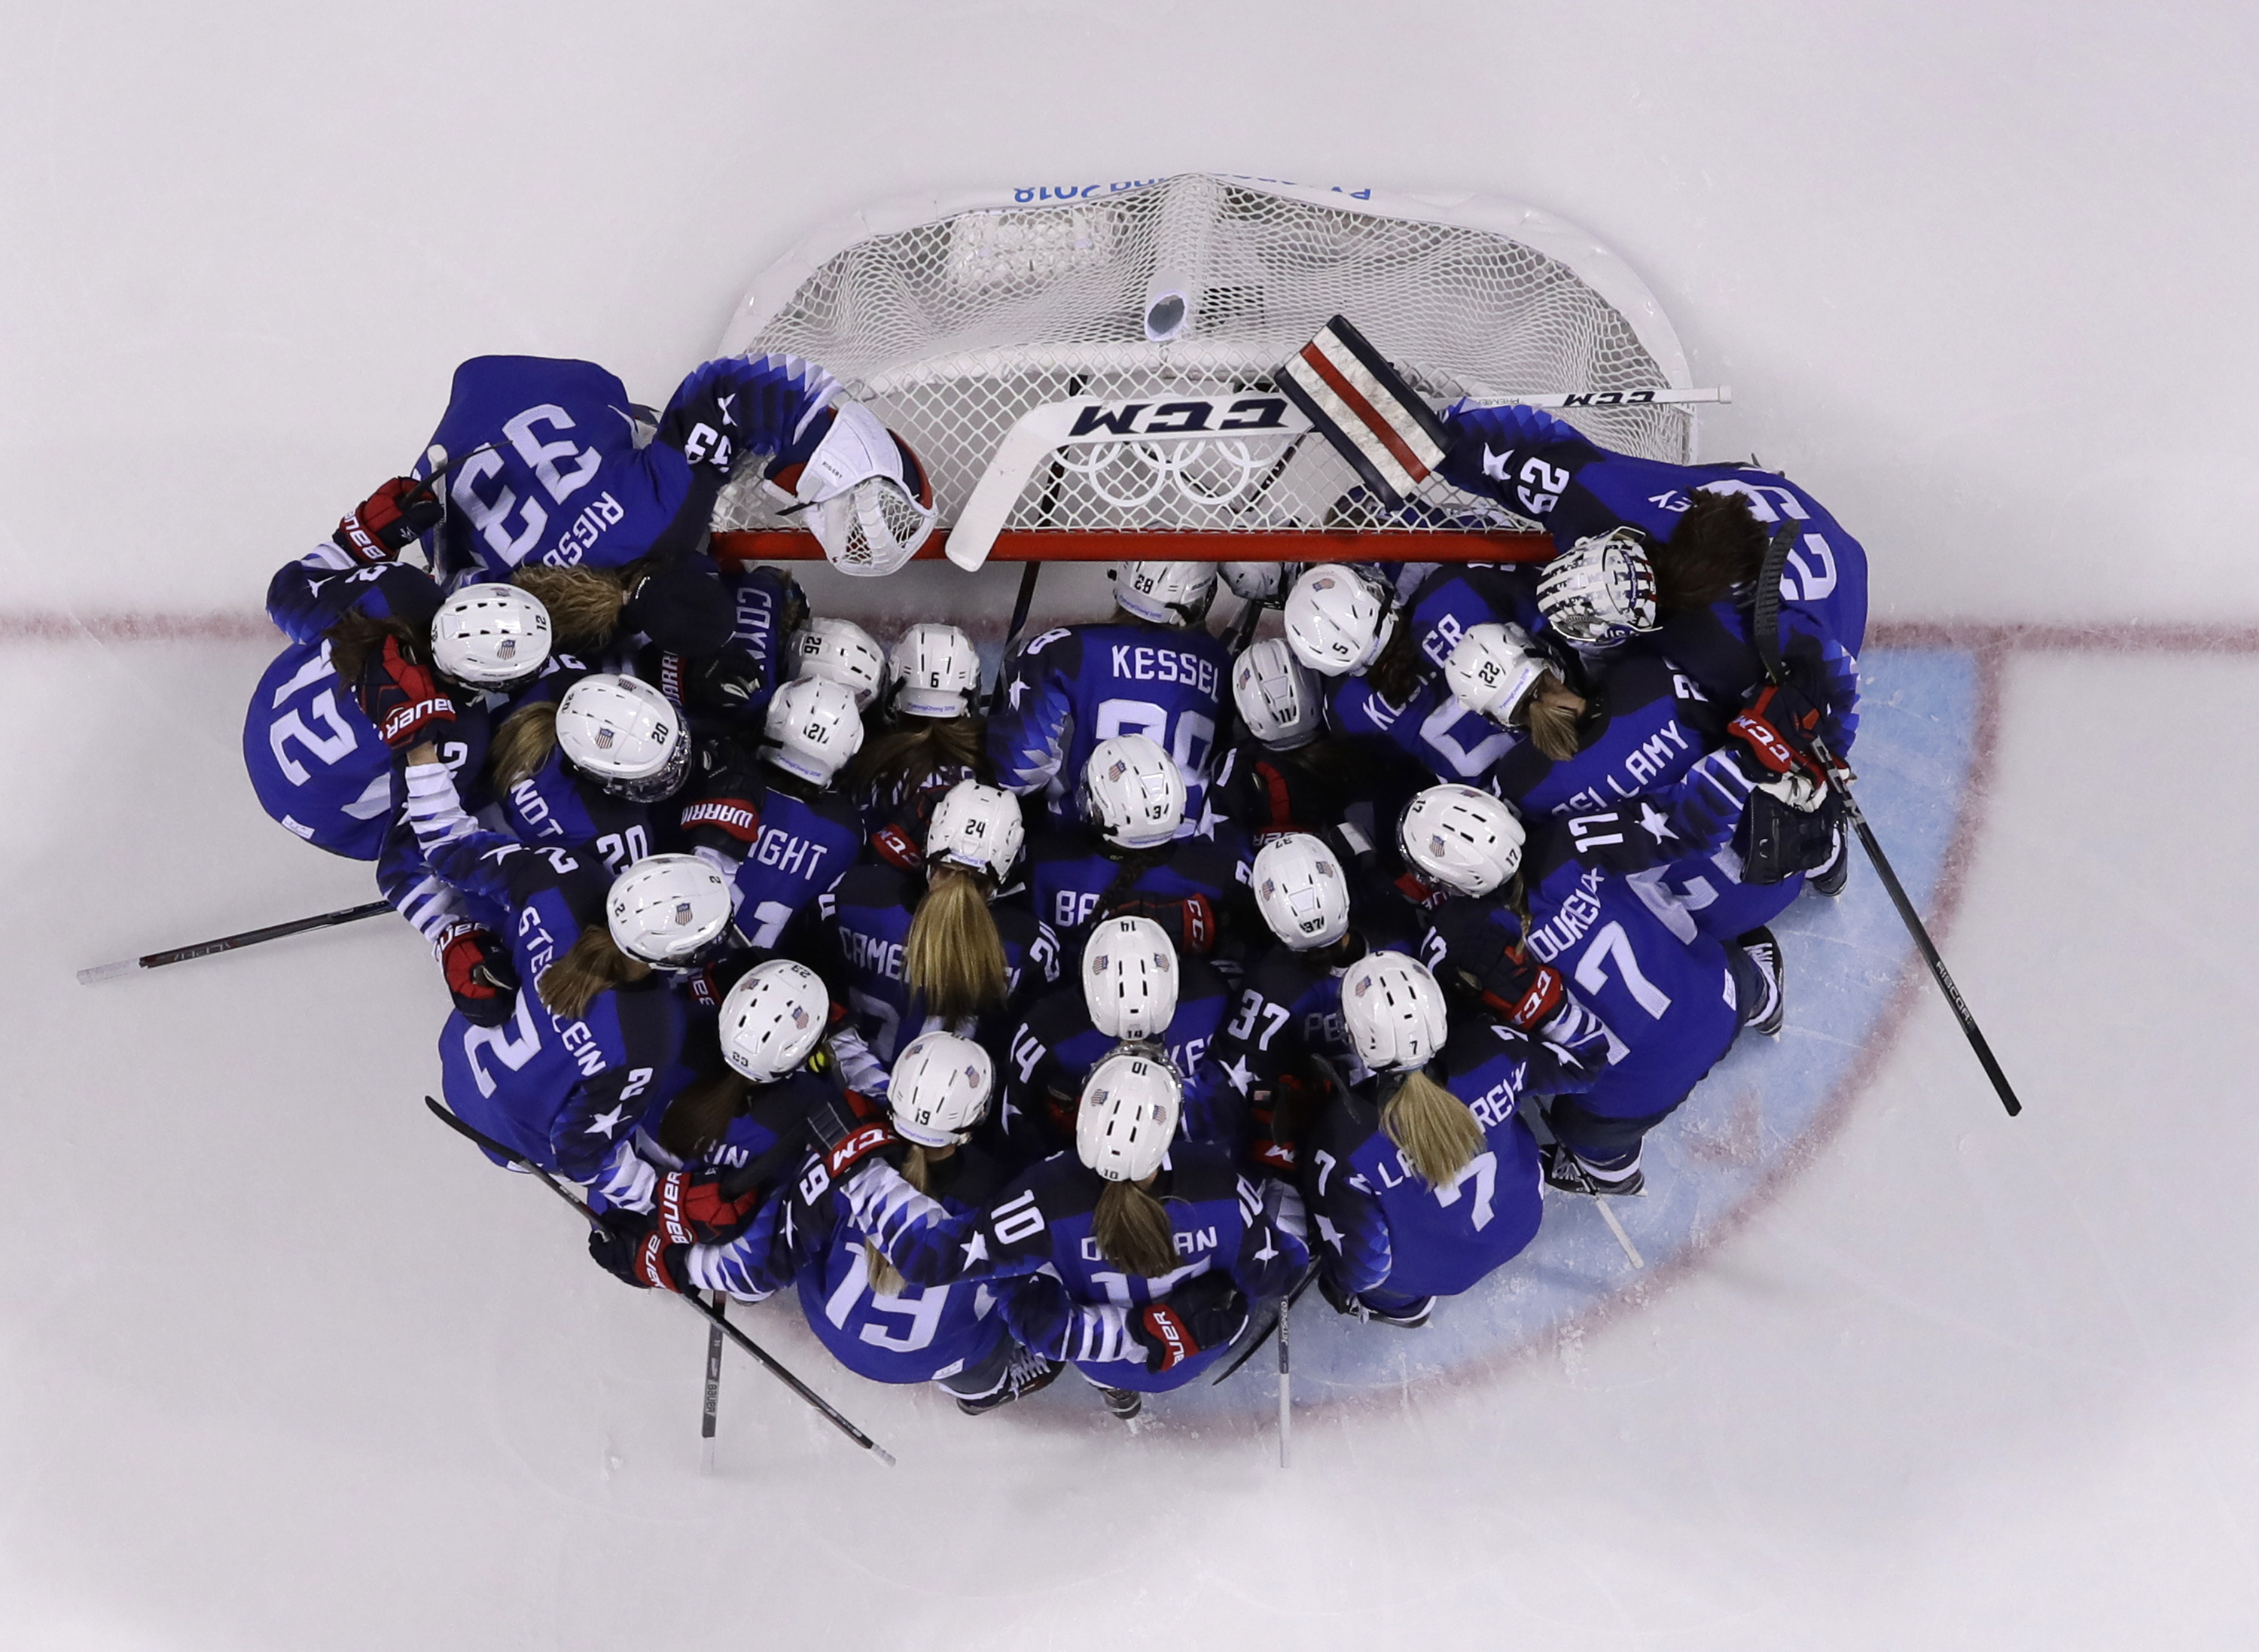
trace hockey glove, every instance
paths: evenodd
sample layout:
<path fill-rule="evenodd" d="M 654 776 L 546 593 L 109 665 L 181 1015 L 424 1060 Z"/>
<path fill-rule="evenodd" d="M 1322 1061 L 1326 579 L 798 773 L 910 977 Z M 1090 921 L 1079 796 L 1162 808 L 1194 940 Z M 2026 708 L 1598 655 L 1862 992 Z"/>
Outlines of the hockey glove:
<path fill-rule="evenodd" d="M 1820 713 L 1802 694 L 1792 687 L 1769 685 L 1759 691 L 1727 728 L 1728 740 L 1739 743 L 1734 752 L 1750 778 L 1761 784 L 1799 769 L 1824 782 L 1825 773 L 1813 749 L 1820 723 Z"/>
<path fill-rule="evenodd" d="M 613 1275 L 632 1286 L 681 1292 L 685 1245 L 670 1243 L 651 1216 L 613 1211 L 602 1215 L 589 1231 L 588 1248 L 592 1258 Z"/>
<path fill-rule="evenodd" d="M 333 543 L 360 564 L 374 565 L 389 562 L 409 544 L 440 523 L 445 513 L 435 482 L 396 476 L 384 483 L 367 499 L 342 519 L 331 537 Z"/>
<path fill-rule="evenodd" d="M 1130 1334 L 1144 1351 L 1146 1371 L 1158 1375 L 1203 1352 L 1228 1345 L 1244 1331 L 1251 1316 L 1248 1300 L 1224 1274 L 1210 1272 L 1200 1276 L 1174 1290 L 1167 1300 L 1147 1306 L 1130 1321 Z"/>
<path fill-rule="evenodd" d="M 354 690 L 359 705 L 387 746 L 402 751 L 436 737 L 443 727 L 453 725 L 458 713 L 451 698 L 442 691 L 431 669 L 403 651 L 397 637 L 387 634 L 380 650 L 372 652 L 362 666 Z"/>
<path fill-rule="evenodd" d="M 1108 917 L 1142 917 L 1154 922 L 1185 952 L 1204 957 L 1213 951 L 1220 934 L 1215 904 L 1206 895 L 1192 894 L 1176 900 L 1134 895 L 1115 903 L 1102 915 Z"/>
<path fill-rule="evenodd" d="M 441 936 L 438 944 L 439 960 L 456 1008 L 474 1026 L 490 1028 L 501 1026 L 513 1015 L 520 984 L 509 949 L 493 931 L 481 925 L 466 922 L 453 925 Z"/>
<path fill-rule="evenodd" d="M 860 1162 L 875 1155 L 885 1155 L 896 1163 L 906 1150 L 880 1107 L 852 1090 L 843 1090 L 838 1097 L 824 1100 L 812 1109 L 806 1122 L 810 1141 L 832 1181 L 840 1181 Z"/>
<path fill-rule="evenodd" d="M 760 1186 L 726 1186 L 722 1172 L 679 1170 L 660 1177 L 654 1191 L 653 1221 L 657 1230 L 671 1246 L 725 1241 L 743 1231 L 760 1200 Z"/>

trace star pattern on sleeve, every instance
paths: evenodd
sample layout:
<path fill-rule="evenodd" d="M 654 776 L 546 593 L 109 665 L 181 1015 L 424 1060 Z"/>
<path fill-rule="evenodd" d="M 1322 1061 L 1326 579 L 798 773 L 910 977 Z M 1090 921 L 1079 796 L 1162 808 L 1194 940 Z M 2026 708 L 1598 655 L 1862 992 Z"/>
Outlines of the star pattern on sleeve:
<path fill-rule="evenodd" d="M 1650 802 L 1642 800 L 1639 824 L 1658 843 L 1674 838 L 1678 836 L 1668 824 L 1667 817 Z"/>
<path fill-rule="evenodd" d="M 616 1104 L 610 1110 L 593 1118 L 584 1133 L 594 1135 L 601 1135 L 609 1141 L 626 1117 L 624 1107 Z"/>
<path fill-rule="evenodd" d="M 969 1240 L 960 1248 L 964 1253 L 964 1266 L 968 1269 L 979 1263 L 987 1260 L 989 1256 L 984 1234 L 976 1228 Z"/>
<path fill-rule="evenodd" d="M 1223 1065 L 1222 1071 L 1237 1092 L 1243 1096 L 1249 1095 L 1254 1075 L 1243 1053 L 1233 1063 Z"/>

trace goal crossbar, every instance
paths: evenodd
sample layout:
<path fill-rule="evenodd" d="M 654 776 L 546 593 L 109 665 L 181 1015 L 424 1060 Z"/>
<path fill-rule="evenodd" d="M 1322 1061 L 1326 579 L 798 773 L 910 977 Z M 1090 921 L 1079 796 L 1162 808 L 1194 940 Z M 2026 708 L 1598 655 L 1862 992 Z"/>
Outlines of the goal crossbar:
<path fill-rule="evenodd" d="M 987 559 L 1001 562 L 1094 562 L 1138 560 L 1425 563 L 1538 563 L 1554 555 L 1553 541 L 1543 533 L 1507 531 L 1478 532 L 1435 530 L 1343 531 L 1307 530 L 1188 531 L 1007 529 L 997 535 Z M 821 549 L 811 532 L 794 530 L 715 532 L 710 548 L 716 559 L 741 564 L 823 560 Z M 947 530 L 937 530 L 916 553 L 915 560 L 941 560 L 946 557 Z"/>

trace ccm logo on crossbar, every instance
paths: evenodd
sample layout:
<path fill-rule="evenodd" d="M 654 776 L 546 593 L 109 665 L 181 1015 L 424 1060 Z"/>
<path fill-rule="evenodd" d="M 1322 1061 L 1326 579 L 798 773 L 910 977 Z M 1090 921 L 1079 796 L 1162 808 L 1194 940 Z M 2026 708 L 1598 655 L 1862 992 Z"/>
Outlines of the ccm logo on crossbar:
<path fill-rule="evenodd" d="M 1151 403 L 1130 402 L 1090 406 L 1080 409 L 1068 435 L 1069 439 L 1099 434 L 1122 437 L 1287 429 L 1285 421 L 1288 402 L 1283 396 L 1250 395 L 1219 395 Z"/>

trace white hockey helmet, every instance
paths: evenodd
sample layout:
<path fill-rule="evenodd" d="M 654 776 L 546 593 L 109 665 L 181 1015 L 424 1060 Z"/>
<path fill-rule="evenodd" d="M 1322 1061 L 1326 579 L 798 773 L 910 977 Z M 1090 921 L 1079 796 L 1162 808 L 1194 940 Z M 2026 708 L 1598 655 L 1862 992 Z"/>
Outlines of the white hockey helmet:
<path fill-rule="evenodd" d="M 809 509 L 809 524 L 832 567 L 854 577 L 874 577 L 890 573 L 908 561 L 931 532 L 936 520 L 930 485 L 914 452 L 866 406 L 844 400 L 835 405 L 835 418 L 802 471 L 795 495 Z"/>
<path fill-rule="evenodd" d="M 765 760 L 791 774 L 821 786 L 829 785 L 835 774 L 854 757 L 863 744 L 864 730 L 853 691 L 842 683 L 821 677 L 797 679 L 776 691 L 766 712 L 765 734 L 770 744 L 760 753 Z"/>
<path fill-rule="evenodd" d="M 965 714 L 980 686 L 981 669 L 978 653 L 969 636 L 956 625 L 937 622 L 923 622 L 911 625 L 894 644 L 889 657 L 898 711 L 929 718 L 952 718 Z"/>
<path fill-rule="evenodd" d="M 1158 923 L 1145 917 L 1126 916 L 1101 919 L 1087 941 L 1082 961 L 1082 986 L 1093 1026 L 1105 1036 L 1119 1041 L 1160 1041 L 1176 1015 L 1181 973 L 1177 951 Z"/>
<path fill-rule="evenodd" d="M 944 863 L 989 874 L 1000 884 L 1017 861 L 1024 843 L 1025 830 L 1019 800 L 1009 794 L 970 778 L 952 786 L 936 805 L 927 828 L 924 854 L 928 867 Z"/>
<path fill-rule="evenodd" d="M 1319 838 L 1308 833 L 1284 833 L 1260 849 L 1253 864 L 1251 878 L 1259 909 L 1272 932 L 1292 950 L 1308 951 L 1332 944 L 1347 934 L 1350 919 L 1350 898 L 1346 874 L 1338 856 Z"/>
<path fill-rule="evenodd" d="M 702 858 L 690 854 L 666 853 L 648 856 L 636 861 L 613 880 L 606 902 L 608 926 L 616 945 L 631 956 L 654 965 L 678 964 L 698 955 L 725 933 L 733 915 L 732 881 Z"/>
<path fill-rule="evenodd" d="M 1284 603 L 1285 634 L 1297 659 L 1314 671 L 1331 678 L 1359 672 L 1377 659 L 1394 633 L 1397 619 L 1392 591 L 1378 577 L 1350 565 L 1327 565 L 1308 568 L 1297 580 Z"/>
<path fill-rule="evenodd" d="M 1076 1153 L 1084 1164 L 1108 1181 L 1142 1181 L 1159 1170 L 1177 1129 L 1182 1102 L 1180 1084 L 1173 1070 L 1157 1055 L 1121 1050 L 1101 1060 L 1089 1074 L 1081 1093 L 1076 1124 Z"/>
<path fill-rule="evenodd" d="M 1502 726 L 1511 723 L 1543 674 L 1551 668 L 1550 661 L 1531 646 L 1529 635 L 1515 625 L 1486 622 L 1466 629 L 1445 662 L 1445 680 L 1455 700 L 1467 710 Z"/>
<path fill-rule="evenodd" d="M 631 676 L 595 673 L 572 684 L 559 699 L 555 714 L 555 734 L 567 759 L 612 793 L 641 801 L 655 801 L 674 794 L 688 775 L 692 744 L 679 709 L 657 688 Z"/>
<path fill-rule="evenodd" d="M 1593 647 L 1609 646 L 1657 628 L 1657 588 L 1648 542 L 1638 530 L 1626 526 L 1579 540 L 1545 566 L 1536 585 L 1536 604 L 1551 629 L 1572 644 Z"/>
<path fill-rule="evenodd" d="M 994 1061 L 987 1050 L 973 1040 L 945 1031 L 931 1031 L 916 1037 L 901 1050 L 892 1069 L 887 1096 L 894 1129 L 906 1140 L 931 1149 L 963 1144 L 987 1111 L 995 1078 Z"/>
<path fill-rule="evenodd" d="M 1451 783 L 1429 787 L 1411 799 L 1398 825 L 1399 845 L 1407 860 L 1431 884 L 1464 895 L 1485 896 L 1510 880 L 1520 865 L 1525 836 L 1523 825 L 1511 806 L 1500 799 L 1467 785 Z"/>
<path fill-rule="evenodd" d="M 1324 712 L 1317 685 L 1283 638 L 1258 641 L 1240 654 L 1234 665 L 1231 680 L 1234 701 L 1244 726 L 1258 741 L 1273 749 L 1285 750 L 1305 745 L 1321 732 Z"/>
<path fill-rule="evenodd" d="M 815 971 L 795 960 L 777 958 L 757 965 L 733 986 L 723 1003 L 717 1027 L 721 1050 L 731 1068 L 758 1083 L 771 1082 L 796 1070 L 807 1060 L 827 1028 L 830 1006 L 828 988 Z"/>
<path fill-rule="evenodd" d="M 551 620 L 545 605 L 531 593 L 506 582 L 465 585 L 448 596 L 438 608 L 429 629 L 432 659 L 440 673 L 460 683 L 487 688 L 508 687 L 530 680 L 548 659 L 552 642 Z"/>
<path fill-rule="evenodd" d="M 1187 799 L 1186 782 L 1179 767 L 1158 743 L 1143 734 L 1129 734 L 1100 742 L 1087 761 L 1080 788 L 1083 817 L 1115 845 L 1133 850 L 1156 846 L 1173 837 L 1184 819 Z"/>
<path fill-rule="evenodd" d="M 843 684 L 853 692 L 858 710 L 866 709 L 878 698 L 887 679 L 887 657 L 869 634 L 852 621 L 819 616 L 792 634 L 786 649 L 796 678 L 829 680 Z"/>
<path fill-rule="evenodd" d="M 1431 972 L 1419 961 L 1397 951 L 1374 951 L 1349 968 L 1341 980 L 1341 1001 L 1344 1029 L 1361 1062 L 1374 1072 L 1403 1072 L 1424 1067 L 1440 1051 L 1449 1035 L 1445 998 Z"/>
<path fill-rule="evenodd" d="M 1128 613 L 1148 621 L 1170 625 L 1197 625 L 1204 619 L 1213 601 L 1217 578 L 1216 564 L 1207 562 L 1177 561 L 1128 561 L 1116 564 L 1112 571 L 1116 604 Z"/>
<path fill-rule="evenodd" d="M 1294 562 L 1225 562 L 1216 565 L 1223 583 L 1243 601 L 1275 605 L 1282 602 L 1289 588 L 1301 573 L 1305 565 Z"/>

